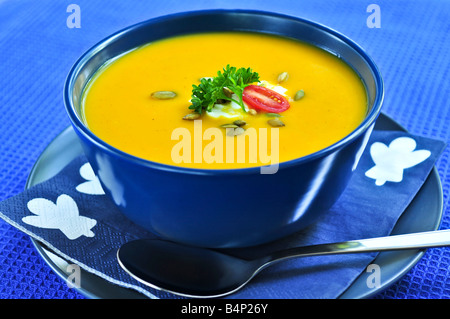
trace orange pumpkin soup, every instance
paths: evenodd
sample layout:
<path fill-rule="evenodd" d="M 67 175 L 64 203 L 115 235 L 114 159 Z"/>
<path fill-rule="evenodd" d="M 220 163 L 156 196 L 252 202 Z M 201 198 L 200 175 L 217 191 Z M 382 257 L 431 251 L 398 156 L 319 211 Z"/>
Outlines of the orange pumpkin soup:
<path fill-rule="evenodd" d="M 225 169 L 267 165 L 269 161 L 284 162 L 307 155 L 327 147 L 347 136 L 363 121 L 367 111 L 367 101 L 365 87 L 355 71 L 337 57 L 323 50 L 308 44 L 280 37 L 253 33 L 227 32 L 180 36 L 153 42 L 129 52 L 104 65 L 89 82 L 84 91 L 82 102 L 83 119 L 92 132 L 107 143 L 125 152 L 144 159 L 169 165 L 208 169 Z M 234 98 L 234 102 L 217 100 L 212 109 L 193 113 L 189 106 L 193 104 L 193 85 L 199 85 L 202 78 L 212 82 L 220 70 L 224 75 L 227 66 L 249 69 L 258 74 L 258 80 L 248 84 L 247 90 L 253 89 L 252 96 L 277 106 L 287 101 L 287 107 L 261 109 L 247 102 L 239 104 L 240 98 L 235 91 L 227 92 Z M 270 96 L 258 89 L 262 87 L 267 88 L 269 92 L 277 92 Z"/>

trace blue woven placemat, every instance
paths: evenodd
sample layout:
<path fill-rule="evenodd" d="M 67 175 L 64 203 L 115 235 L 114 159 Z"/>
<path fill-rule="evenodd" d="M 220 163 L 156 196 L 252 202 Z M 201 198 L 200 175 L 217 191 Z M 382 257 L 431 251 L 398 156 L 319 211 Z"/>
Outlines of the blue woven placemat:
<path fill-rule="evenodd" d="M 376 61 L 383 75 L 386 88 L 384 111 L 414 134 L 450 141 L 450 108 L 447 100 L 450 92 L 449 80 L 450 60 L 446 54 L 450 47 L 450 1 L 376 1 L 381 13 L 381 28 L 369 28 L 366 21 L 370 14 L 366 8 L 374 2 L 337 0 L 305 1 L 264 1 L 260 0 L 238 1 L 107 1 L 64 1 L 2 0 L 0 4 L 0 128 L 0 201 L 23 191 L 30 170 L 41 152 L 69 124 L 62 102 L 62 86 L 72 64 L 83 52 L 109 34 L 134 23 L 161 15 L 189 10 L 221 8 L 260 9 L 303 17 L 329 26 L 345 34 L 360 44 Z M 45 263 L 35 250 L 29 238 L 0 220 L 0 298 L 85 298 L 80 293 L 68 287 Z M 450 254 L 447 249 L 428 249 L 419 263 L 398 282 L 374 298 L 450 298 L 450 285 L 449 276 Z M 436 165 L 443 185 L 444 209 L 442 228 L 449 228 L 449 203 L 450 180 L 449 150 L 445 149 Z M 68 28 L 66 22 L 69 14 L 66 7 L 74 2 L 81 8 L 81 28 Z"/>

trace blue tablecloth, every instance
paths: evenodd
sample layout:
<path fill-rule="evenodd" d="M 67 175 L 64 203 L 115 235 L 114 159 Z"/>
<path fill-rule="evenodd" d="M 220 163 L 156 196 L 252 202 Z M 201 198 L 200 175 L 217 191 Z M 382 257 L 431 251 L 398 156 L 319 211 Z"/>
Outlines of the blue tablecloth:
<path fill-rule="evenodd" d="M 33 164 L 44 149 L 69 123 L 62 103 L 62 87 L 68 71 L 76 59 L 86 50 L 109 34 L 129 25 L 157 16 L 184 11 L 220 8 L 259 9 L 303 17 L 329 26 L 355 40 L 373 57 L 383 74 L 386 90 L 384 112 L 413 133 L 450 142 L 449 62 L 450 36 L 450 1 L 355 1 L 342 0 L 314 1 L 252 1 L 99 1 L 89 0 L 66 1 L 0 0 L 0 201 L 22 192 Z M 5 222 L 0 221 L 0 298 L 53 298 L 76 299 L 85 297 L 60 279 L 43 260 L 27 236 Z M 401 279 L 389 288 L 374 297 L 379 299 L 450 298 L 450 251 L 444 247 L 427 250 L 422 259 Z M 436 164 L 443 187 L 444 205 L 442 228 L 449 228 L 450 216 L 449 202 L 450 178 L 449 149 L 447 148 Z M 68 28 L 68 5 L 77 4 L 81 11 L 81 28 Z M 380 10 L 379 28 L 371 24 L 371 4 L 376 4 Z"/>

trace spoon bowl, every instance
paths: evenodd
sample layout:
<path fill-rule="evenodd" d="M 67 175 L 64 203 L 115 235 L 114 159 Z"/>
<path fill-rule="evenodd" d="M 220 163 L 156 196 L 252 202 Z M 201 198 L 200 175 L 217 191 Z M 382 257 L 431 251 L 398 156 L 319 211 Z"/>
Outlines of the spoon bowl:
<path fill-rule="evenodd" d="M 419 249 L 446 246 L 450 246 L 450 230 L 434 231 L 382 237 L 340 242 L 290 248 L 272 253 L 256 259 L 248 259 L 230 255 L 221 251 L 183 245 L 169 241 L 154 239 L 143 239 L 132 241 L 123 245 L 117 252 L 117 256 L 120 266 L 135 279 L 151 287 L 187 297 L 212 298 L 224 296 L 235 292 L 246 285 L 251 279 L 263 269 L 275 262 L 290 258 L 338 254 L 378 252 L 392 250 Z"/>
<path fill-rule="evenodd" d="M 262 260 L 246 260 L 232 256 L 213 250 L 181 245 L 170 241 L 148 239 L 129 242 L 120 248 L 118 252 L 118 259 L 121 266 L 125 270 L 137 280 L 154 288 L 164 290 L 179 295 L 190 297 L 217 297 L 229 294 L 237 290 L 252 278 L 262 264 Z"/>

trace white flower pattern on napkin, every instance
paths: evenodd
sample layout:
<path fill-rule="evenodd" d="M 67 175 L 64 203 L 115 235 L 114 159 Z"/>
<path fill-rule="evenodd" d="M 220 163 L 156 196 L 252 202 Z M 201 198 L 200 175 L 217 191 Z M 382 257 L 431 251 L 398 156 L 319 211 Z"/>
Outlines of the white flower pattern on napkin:
<path fill-rule="evenodd" d="M 375 179 L 375 184 L 379 186 L 384 185 L 387 181 L 392 182 L 401 182 L 403 179 L 403 173 L 404 169 L 412 167 L 426 160 L 431 154 L 431 152 L 427 150 L 415 150 L 416 146 L 416 143 L 414 139 L 407 137 L 399 137 L 392 141 L 388 146 L 380 142 L 376 142 L 371 145 L 370 154 L 375 164 L 376 165 L 364 173 L 369 178 Z"/>
<path fill-rule="evenodd" d="M 71 197 L 65 194 L 61 194 L 56 200 L 56 204 L 49 200 L 44 198 L 36 198 L 28 201 L 27 206 L 30 211 L 37 216 L 27 216 L 22 218 L 23 222 L 32 226 L 49 229 L 58 229 L 71 240 L 77 239 L 82 236 L 91 237 L 96 235 L 90 230 L 96 225 L 97 221 L 88 217 L 80 216 L 77 204 Z"/>
<path fill-rule="evenodd" d="M 98 178 L 95 174 L 90 164 L 88 163 L 84 163 L 86 164 L 82 165 L 79 171 L 82 178 L 83 177 L 87 181 L 78 185 L 76 188 L 76 190 L 82 193 L 93 195 L 104 195 L 105 193 L 102 187 Z"/>

